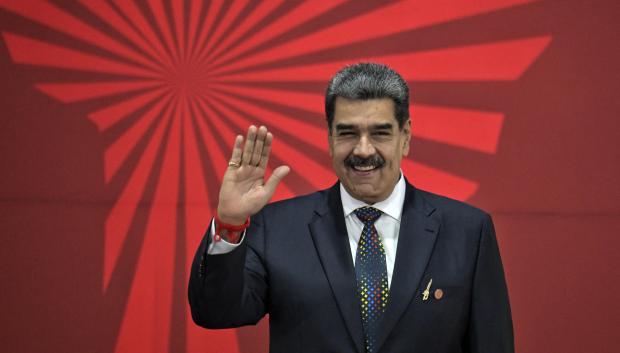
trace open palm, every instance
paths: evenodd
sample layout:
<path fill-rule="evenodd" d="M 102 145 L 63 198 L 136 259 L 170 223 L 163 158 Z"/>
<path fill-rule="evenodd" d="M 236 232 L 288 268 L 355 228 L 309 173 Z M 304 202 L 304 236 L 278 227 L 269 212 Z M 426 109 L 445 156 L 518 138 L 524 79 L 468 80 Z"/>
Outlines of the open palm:
<path fill-rule="evenodd" d="M 242 224 L 250 216 L 258 212 L 266 205 L 273 195 L 278 184 L 291 169 L 287 166 L 281 166 L 275 169 L 269 179 L 265 182 L 265 174 L 273 137 L 266 127 L 262 126 L 258 129 L 254 126 L 250 126 L 244 143 L 243 136 L 239 135 L 235 140 L 232 155 L 221 185 L 217 212 L 221 221 L 230 224 Z"/>

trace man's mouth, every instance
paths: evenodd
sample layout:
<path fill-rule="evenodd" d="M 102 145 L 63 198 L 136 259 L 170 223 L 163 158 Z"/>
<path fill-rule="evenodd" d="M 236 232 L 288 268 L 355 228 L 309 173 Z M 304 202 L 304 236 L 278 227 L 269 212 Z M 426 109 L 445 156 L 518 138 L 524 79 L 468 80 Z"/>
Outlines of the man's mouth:
<path fill-rule="evenodd" d="M 356 172 L 366 174 L 381 168 L 385 163 L 385 161 L 380 155 L 376 154 L 366 158 L 362 158 L 354 155 L 350 155 L 346 158 L 344 162 L 346 166 L 352 169 Z"/>
<path fill-rule="evenodd" d="M 352 166 L 352 170 L 353 169 L 357 171 L 364 172 L 368 172 L 379 168 L 379 166 Z"/>

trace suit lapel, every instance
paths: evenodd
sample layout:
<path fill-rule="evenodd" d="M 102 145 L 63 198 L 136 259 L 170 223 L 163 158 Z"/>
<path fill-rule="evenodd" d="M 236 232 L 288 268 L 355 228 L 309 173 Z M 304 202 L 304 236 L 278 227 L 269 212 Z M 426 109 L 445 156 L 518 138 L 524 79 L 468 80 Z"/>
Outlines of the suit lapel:
<path fill-rule="evenodd" d="M 327 201 L 315 210 L 318 216 L 309 226 L 313 241 L 340 311 L 358 352 L 363 352 L 363 334 L 359 301 L 357 295 L 355 272 L 340 197 L 339 184 L 337 183 L 328 192 Z"/>
<path fill-rule="evenodd" d="M 435 209 L 416 191 L 414 187 L 407 183 L 407 189 L 403 209 L 396 256 L 387 309 L 382 318 L 381 329 L 378 337 L 377 348 L 379 350 L 400 318 L 404 313 L 415 295 L 419 292 L 420 282 L 432 253 L 440 224 L 439 217 L 433 213 Z"/>

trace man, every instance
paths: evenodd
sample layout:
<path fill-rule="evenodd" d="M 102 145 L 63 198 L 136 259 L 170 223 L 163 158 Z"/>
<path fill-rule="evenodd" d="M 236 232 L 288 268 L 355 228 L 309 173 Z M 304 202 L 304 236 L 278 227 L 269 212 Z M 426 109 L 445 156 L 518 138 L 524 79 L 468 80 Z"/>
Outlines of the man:
<path fill-rule="evenodd" d="M 400 170 L 401 159 L 409 153 L 411 122 L 408 115 L 409 92 L 405 81 L 393 70 L 381 64 L 362 63 L 343 68 L 330 80 L 325 99 L 330 154 L 339 183 L 327 190 L 267 205 L 278 183 L 290 171 L 287 166 L 277 167 L 266 182 L 264 176 L 273 136 L 263 127 L 250 126 L 245 141 L 241 135 L 236 138 L 231 159 L 222 183 L 216 217 L 199 247 L 192 268 L 189 286 L 189 298 L 194 322 L 207 328 L 226 328 L 255 324 L 266 314 L 270 314 L 270 352 L 336 352 L 340 353 L 457 352 L 496 353 L 514 351 L 510 309 L 501 261 L 490 216 L 466 204 L 417 189 L 407 182 Z"/>

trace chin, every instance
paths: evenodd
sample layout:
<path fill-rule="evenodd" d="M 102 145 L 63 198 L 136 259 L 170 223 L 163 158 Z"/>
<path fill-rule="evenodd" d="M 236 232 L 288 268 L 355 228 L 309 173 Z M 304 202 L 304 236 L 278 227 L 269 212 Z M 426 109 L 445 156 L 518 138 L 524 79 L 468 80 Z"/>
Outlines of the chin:
<path fill-rule="evenodd" d="M 351 195 L 357 199 L 358 199 L 367 203 L 375 203 L 379 201 L 380 194 L 377 193 L 376 190 L 368 191 L 361 191 L 363 190 L 358 191 L 356 190 L 355 194 Z"/>
<path fill-rule="evenodd" d="M 352 171 L 347 167 L 339 178 L 340 182 L 344 185 L 346 190 L 355 198 L 370 204 L 371 203 L 375 203 L 381 201 L 382 193 L 378 191 L 384 186 L 379 182 L 382 180 L 366 180 L 360 183 L 360 180 L 354 175 L 352 175 Z M 383 178 L 383 175 L 377 175 L 379 179 Z"/>

